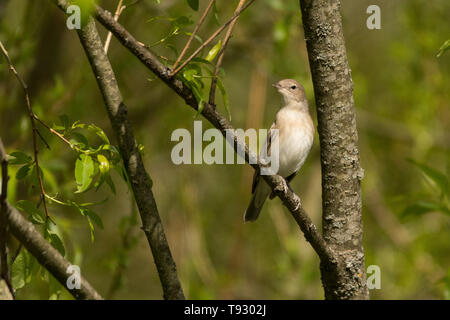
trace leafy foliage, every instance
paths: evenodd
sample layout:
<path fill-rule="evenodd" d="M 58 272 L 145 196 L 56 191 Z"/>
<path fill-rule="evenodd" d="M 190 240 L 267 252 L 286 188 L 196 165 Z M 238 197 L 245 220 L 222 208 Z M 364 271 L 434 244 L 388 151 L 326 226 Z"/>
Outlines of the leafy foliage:
<path fill-rule="evenodd" d="M 433 299 L 449 297 L 448 194 L 449 161 L 448 136 L 449 67 L 448 44 L 450 1 L 409 0 L 382 4 L 382 30 L 368 31 L 364 24 L 366 2 L 342 1 L 342 11 L 348 56 L 352 71 L 362 165 L 367 175 L 363 180 L 363 210 L 366 263 L 380 265 L 382 272 L 382 289 L 370 291 L 374 299 Z M 47 222 L 39 195 L 30 137 L 30 122 L 23 106 L 23 93 L 14 83 L 4 60 L 0 58 L 0 134 L 10 154 L 8 197 L 35 225 L 52 245 L 93 277 L 95 283 L 120 283 L 115 296 L 126 299 L 140 297 L 160 298 L 159 281 L 150 267 L 148 248 L 143 245 L 138 220 L 127 215 L 133 195 L 128 188 L 129 181 L 116 147 L 101 135 L 111 136 L 94 77 L 75 37 L 54 19 L 50 3 L 43 5 L 37 1 L 15 0 L 0 9 L 0 37 L 7 45 L 17 69 L 27 81 L 35 113 L 46 123 L 57 122 L 53 127 L 71 143 L 65 143 L 39 125 L 38 129 L 51 148 L 39 140 L 39 157 L 50 213 L 56 224 Z M 317 261 L 278 202 L 269 202 L 258 223 L 250 227 L 241 225 L 241 215 L 247 204 L 251 171 L 245 166 L 175 166 L 169 161 L 171 149 L 170 135 L 175 128 L 190 128 L 192 112 L 159 81 L 147 82 L 148 72 L 113 40 L 109 53 L 139 145 L 146 146 L 146 166 L 155 182 L 153 189 L 174 254 L 186 294 L 189 298 L 258 298 L 323 299 Z M 315 119 L 314 95 L 297 1 L 264 0 L 256 2 L 239 21 L 225 55 L 217 86 L 224 104 L 217 109 L 230 114 L 229 106 L 233 106 L 233 120 L 238 127 L 268 128 L 280 103 L 279 97 L 270 87 L 270 83 L 283 78 L 295 78 L 303 84 Z M 135 37 L 149 46 L 167 67 L 173 66 L 203 10 L 187 1 L 139 1 L 124 11 L 119 20 Z M 18 299 L 69 299 L 70 295 L 34 259 L 26 250 L 22 249 L 13 264 L 13 279 Z M 178 78 L 194 89 L 197 101 L 208 101 L 209 84 L 213 76 L 220 36 L 178 74 Z M 319 221 L 321 195 L 319 143 L 317 139 L 300 175 L 291 185 L 301 196 L 313 219 Z M 238 1 L 216 1 L 204 24 L 192 43 L 187 55 L 230 17 Z M 90 156 L 95 169 L 87 189 L 79 193 L 75 172 L 77 161 Z M 420 160 L 419 165 L 405 163 L 405 157 Z M 102 1 L 111 8 L 118 3 Z M 68 115 L 57 118 L 62 111 Z"/>

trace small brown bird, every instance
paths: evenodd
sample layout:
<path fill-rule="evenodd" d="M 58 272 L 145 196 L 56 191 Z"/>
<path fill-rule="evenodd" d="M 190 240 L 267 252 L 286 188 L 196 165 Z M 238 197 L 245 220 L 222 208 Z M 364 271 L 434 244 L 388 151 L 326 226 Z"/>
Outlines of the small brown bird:
<path fill-rule="evenodd" d="M 285 178 L 288 183 L 293 179 L 302 166 L 306 159 L 312 146 L 315 129 L 309 112 L 309 108 L 305 92 L 303 86 L 293 79 L 286 79 L 278 82 L 273 85 L 283 97 L 284 101 L 284 106 L 277 112 L 275 121 L 272 125 L 268 133 L 265 145 L 269 153 L 273 129 L 278 129 L 279 157 L 279 163 L 278 174 Z M 255 172 L 253 179 L 252 192 L 253 195 L 250 203 L 244 215 L 244 221 L 256 221 L 267 197 L 270 195 L 270 200 L 274 197 L 269 186 L 261 177 L 259 172 Z M 261 158 L 264 150 L 263 149 L 260 153 Z"/>

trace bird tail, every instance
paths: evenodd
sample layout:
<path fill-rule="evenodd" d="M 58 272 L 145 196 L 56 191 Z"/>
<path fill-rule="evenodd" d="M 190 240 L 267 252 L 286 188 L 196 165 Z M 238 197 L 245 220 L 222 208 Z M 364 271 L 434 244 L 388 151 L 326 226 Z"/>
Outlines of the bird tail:
<path fill-rule="evenodd" d="M 266 200 L 270 193 L 270 189 L 268 185 L 263 181 L 261 181 L 256 188 L 256 189 L 253 195 L 250 203 L 244 215 L 244 222 L 253 221 L 255 221 L 258 217 L 261 211 Z"/>

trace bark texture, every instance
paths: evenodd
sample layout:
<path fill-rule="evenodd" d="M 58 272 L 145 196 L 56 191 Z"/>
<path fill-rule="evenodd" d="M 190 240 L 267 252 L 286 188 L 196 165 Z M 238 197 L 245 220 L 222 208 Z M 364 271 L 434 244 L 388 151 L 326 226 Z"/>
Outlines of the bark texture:
<path fill-rule="evenodd" d="M 338 270 L 321 262 L 322 281 L 327 299 L 369 299 L 367 286 L 362 241 L 361 191 L 360 182 L 363 176 L 363 171 L 360 165 L 357 141 L 358 140 L 353 97 L 353 84 L 347 58 L 340 11 L 340 2 L 336 0 L 300 0 L 305 35 L 316 101 L 321 154 L 323 213 L 323 235 L 329 247 L 333 250 L 338 261 Z"/>

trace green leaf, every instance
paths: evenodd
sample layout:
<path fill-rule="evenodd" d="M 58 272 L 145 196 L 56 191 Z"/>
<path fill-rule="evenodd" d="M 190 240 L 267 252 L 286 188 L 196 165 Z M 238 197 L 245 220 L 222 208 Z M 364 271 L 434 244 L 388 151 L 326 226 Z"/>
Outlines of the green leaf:
<path fill-rule="evenodd" d="M 112 180 L 110 175 L 109 174 L 105 176 L 105 180 L 108 185 L 114 194 L 116 194 L 116 191 L 115 186 L 113 180 Z"/>
<path fill-rule="evenodd" d="M 8 160 L 8 163 L 11 164 L 29 164 L 33 161 L 31 157 L 20 151 L 16 151 L 11 153 L 10 156 L 15 157 L 13 158 Z"/>
<path fill-rule="evenodd" d="M 205 104 L 204 100 L 202 99 L 199 101 L 198 108 L 195 118 L 196 117 L 199 115 L 200 115 L 204 108 Z"/>
<path fill-rule="evenodd" d="M 414 216 L 418 216 L 429 212 L 436 211 L 441 211 L 442 206 L 440 204 L 432 202 L 427 201 L 423 201 L 421 200 L 409 206 L 403 211 L 402 216 L 403 217 Z"/>
<path fill-rule="evenodd" d="M 104 226 L 101 219 L 95 212 L 90 209 L 87 210 L 87 215 L 100 229 L 104 229 Z"/>
<path fill-rule="evenodd" d="M 197 86 L 195 82 L 188 82 L 187 84 L 191 89 L 194 95 L 198 102 L 199 101 L 203 100 L 202 93 L 198 87 Z M 200 103 L 199 104 L 200 106 Z"/>
<path fill-rule="evenodd" d="M 100 229 L 104 229 L 104 227 L 101 218 L 92 210 L 86 207 L 78 206 L 78 208 L 81 214 L 86 217 L 93 221 Z"/>
<path fill-rule="evenodd" d="M 200 44 L 203 44 L 204 41 L 203 40 L 199 35 L 195 34 L 194 37 Z M 184 34 L 190 37 L 193 34 L 190 32 L 184 32 Z"/>
<path fill-rule="evenodd" d="M 98 156 L 97 154 L 97 159 L 99 163 L 99 169 L 102 176 L 103 176 L 109 173 L 110 169 L 110 164 L 107 158 L 103 155 L 99 154 Z"/>
<path fill-rule="evenodd" d="M 110 142 L 107 136 L 102 129 L 95 125 L 92 124 L 88 126 L 88 129 L 95 132 L 105 143 L 109 145 L 110 143 Z"/>
<path fill-rule="evenodd" d="M 439 171 L 424 164 L 418 162 L 412 159 L 408 159 L 408 161 L 416 166 L 430 179 L 437 185 L 444 195 L 449 193 L 449 183 L 448 178 L 444 174 Z"/>
<path fill-rule="evenodd" d="M 129 184 L 128 174 L 127 173 L 124 167 L 125 166 L 120 166 L 120 170 L 118 167 L 117 171 L 118 170 L 120 175 L 127 184 Z"/>
<path fill-rule="evenodd" d="M 12 284 L 15 290 L 17 290 L 25 286 L 26 282 L 27 275 L 26 268 L 26 258 L 24 255 L 24 251 L 22 251 L 16 258 L 12 266 L 11 274 Z"/>
<path fill-rule="evenodd" d="M 30 165 L 28 164 L 23 166 L 17 171 L 16 175 L 16 179 L 18 180 L 21 180 L 25 178 L 26 178 L 30 171 Z"/>
<path fill-rule="evenodd" d="M 198 73 L 198 71 L 194 69 L 187 69 L 183 71 L 183 75 L 186 80 L 190 82 L 193 81 L 194 81 L 194 75 L 197 75 Z"/>
<path fill-rule="evenodd" d="M 27 200 L 21 200 L 16 203 L 16 208 L 23 212 L 27 213 L 29 216 L 30 221 L 35 224 L 42 224 L 45 222 L 44 218 L 44 214 L 37 208 L 35 204 Z"/>
<path fill-rule="evenodd" d="M 50 242 L 54 248 L 58 250 L 62 256 L 65 256 L 65 248 L 63 243 L 61 239 L 55 232 L 48 230 L 47 230 L 49 237 Z"/>
<path fill-rule="evenodd" d="M 209 51 L 205 59 L 206 60 L 210 62 L 212 62 L 219 52 L 222 46 L 222 42 L 220 39 L 215 46 Z"/>
<path fill-rule="evenodd" d="M 213 68 L 214 64 L 207 60 L 199 57 L 196 57 L 192 59 L 192 62 L 196 62 L 206 64 L 209 66 L 212 66 Z"/>
<path fill-rule="evenodd" d="M 54 278 L 48 271 L 47 273 L 49 289 L 49 300 L 58 300 L 62 292 L 63 287 L 56 278 Z"/>
<path fill-rule="evenodd" d="M 199 7 L 199 0 L 187 0 L 189 6 L 195 11 L 197 11 Z"/>
<path fill-rule="evenodd" d="M 89 144 L 88 140 L 83 134 L 76 132 L 72 132 L 71 134 L 72 138 L 70 142 L 73 143 L 80 143 L 84 145 L 84 146 L 88 146 Z"/>
<path fill-rule="evenodd" d="M 25 284 L 30 282 L 36 260 L 34 258 L 27 250 L 23 249 L 22 250 L 17 257 L 14 262 L 12 266 L 11 275 L 13 287 L 17 290 L 25 286 Z"/>
<path fill-rule="evenodd" d="M 83 207 L 79 205 L 77 205 L 77 207 L 82 215 L 86 217 L 89 225 L 91 238 L 91 241 L 94 242 L 94 226 L 92 222 L 94 222 L 99 228 L 104 229 L 103 224 L 101 218 L 94 212 L 90 209 L 86 207 Z"/>
<path fill-rule="evenodd" d="M 77 185 L 77 189 L 76 193 L 80 193 L 86 191 L 89 187 L 93 180 L 94 170 L 95 172 L 94 162 L 90 156 L 83 154 L 77 159 L 75 166 L 75 177 Z"/>
<path fill-rule="evenodd" d="M 442 46 L 441 46 L 437 55 L 437 58 L 440 58 L 450 47 L 450 39 L 446 41 L 445 41 Z"/>
<path fill-rule="evenodd" d="M 188 17 L 185 16 L 181 16 L 176 18 L 171 18 L 170 20 L 173 26 L 179 28 L 177 29 L 181 29 L 188 26 L 193 24 L 194 22 Z"/>
<path fill-rule="evenodd" d="M 226 111 L 229 119 L 231 122 L 231 112 L 230 112 L 228 96 L 224 85 L 223 84 L 222 80 L 219 78 L 217 78 L 217 85 L 221 93 Z"/>

